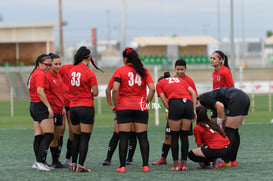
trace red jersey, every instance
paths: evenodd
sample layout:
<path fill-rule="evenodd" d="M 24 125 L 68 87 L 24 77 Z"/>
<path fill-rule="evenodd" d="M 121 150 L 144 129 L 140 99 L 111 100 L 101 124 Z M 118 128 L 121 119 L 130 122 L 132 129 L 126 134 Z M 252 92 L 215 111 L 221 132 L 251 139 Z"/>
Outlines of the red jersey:
<path fill-rule="evenodd" d="M 70 101 L 70 72 L 71 68 L 75 66 L 72 64 L 65 64 L 67 65 L 62 65 L 58 73 L 62 78 L 63 93 L 64 99 L 64 105 L 67 107 L 69 107 Z"/>
<path fill-rule="evenodd" d="M 91 87 L 97 85 L 97 80 L 95 75 L 85 64 L 81 63 L 78 63 L 80 64 L 74 66 L 70 71 L 70 85 L 69 83 L 71 95 L 70 96 L 70 107 L 76 107 L 81 106 L 94 107 L 93 99 L 94 101 L 94 99 L 91 93 Z"/>
<path fill-rule="evenodd" d="M 206 145 L 211 149 L 220 149 L 224 148 L 230 144 L 230 142 L 227 136 L 223 137 L 220 133 L 213 130 L 207 124 L 203 123 L 201 123 L 202 124 L 206 127 L 206 129 L 199 125 L 200 123 L 198 123 L 194 128 L 193 130 L 195 138 L 196 144 L 198 145 L 202 145 L 200 144 Z"/>
<path fill-rule="evenodd" d="M 115 71 L 114 76 L 114 81 L 116 81 L 120 82 L 119 92 L 117 102 L 117 110 L 148 110 L 147 106 L 146 105 L 146 99 L 147 93 L 146 86 L 151 83 L 153 83 L 152 77 L 151 76 L 147 69 L 145 69 L 146 73 L 146 76 L 144 80 L 140 75 L 139 76 L 136 72 L 131 63 L 129 63 L 121 67 Z"/>
<path fill-rule="evenodd" d="M 45 86 L 46 77 L 46 73 L 41 69 L 38 67 L 37 67 L 30 77 L 28 86 L 29 90 L 29 94 L 31 99 L 31 102 L 41 102 L 41 100 L 39 96 L 38 95 L 37 91 L 37 87 L 41 87 L 44 88 Z"/>
<path fill-rule="evenodd" d="M 168 77 L 170 78 L 166 78 L 159 81 L 156 86 L 157 95 L 160 95 L 162 92 L 168 99 L 168 101 L 173 98 L 175 98 L 180 99 L 185 98 L 192 101 L 192 98 L 188 90 L 189 86 L 190 87 L 188 83 L 182 79 L 177 77 Z"/>
<path fill-rule="evenodd" d="M 198 95 L 196 87 L 194 82 L 189 76 L 185 75 L 183 75 L 185 76 L 181 79 L 185 81 L 190 85 L 188 86 L 192 87 L 196 94 L 197 95 Z M 175 75 L 174 77 L 176 77 Z"/>
<path fill-rule="evenodd" d="M 213 89 L 215 89 L 223 87 L 233 87 L 234 85 L 233 79 L 230 71 L 226 66 L 222 65 L 221 66 L 218 71 L 214 70 L 212 75 L 213 81 Z"/>
<path fill-rule="evenodd" d="M 46 74 L 45 93 L 50 104 L 54 113 L 58 114 L 62 114 L 63 113 L 64 101 L 63 96 L 62 79 L 60 75 L 58 74 L 56 75 L 54 74 L 50 71 Z"/>

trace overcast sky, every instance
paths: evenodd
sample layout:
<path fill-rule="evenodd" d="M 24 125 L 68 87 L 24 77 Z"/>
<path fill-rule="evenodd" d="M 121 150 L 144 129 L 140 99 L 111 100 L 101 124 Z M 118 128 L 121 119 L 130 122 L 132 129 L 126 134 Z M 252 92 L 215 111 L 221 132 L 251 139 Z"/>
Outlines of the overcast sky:
<path fill-rule="evenodd" d="M 130 0 L 126 0 L 126 12 L 127 16 L 126 27 L 126 41 L 130 42 L 134 36 L 171 36 L 175 35 L 184 36 L 209 35 L 217 39 L 218 37 L 225 38 L 230 37 L 230 0 Z M 63 20 L 69 23 L 64 28 L 64 45 L 73 45 L 81 41 L 86 41 L 90 42 L 91 36 L 91 28 L 96 27 L 97 31 L 98 40 L 107 40 L 110 34 L 111 39 L 120 40 L 121 34 L 122 10 L 122 4 L 123 0 L 62 0 L 63 8 Z M 265 38 L 267 30 L 273 30 L 273 0 L 234 0 L 234 37 L 240 37 L 244 36 L 247 38 Z M 58 23 L 58 0 L 7 0 L 9 1 L 0 0 L 0 13 L 2 17 L 1 25 L 44 23 Z M 56 43 L 58 44 L 58 28 L 56 25 L 55 30 Z M 220 1 L 219 6 L 220 12 L 218 16 L 218 9 L 217 2 Z M 220 26 L 218 24 L 218 17 L 220 18 Z M 107 27 L 110 23 L 110 29 Z M 221 27 L 219 32 L 218 27 Z"/>

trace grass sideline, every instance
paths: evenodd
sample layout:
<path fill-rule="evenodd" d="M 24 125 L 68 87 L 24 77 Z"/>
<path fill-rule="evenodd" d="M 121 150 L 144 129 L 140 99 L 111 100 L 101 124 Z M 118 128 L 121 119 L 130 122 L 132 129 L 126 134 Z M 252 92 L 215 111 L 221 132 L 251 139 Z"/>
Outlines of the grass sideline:
<path fill-rule="evenodd" d="M 150 157 L 149 162 L 151 170 L 148 174 L 141 171 L 142 163 L 138 143 L 134 159 L 134 164 L 127 167 L 127 173 L 116 173 L 115 170 L 119 163 L 118 152 L 114 153 L 111 166 L 102 166 L 102 163 L 105 158 L 109 139 L 112 134 L 112 126 L 95 126 L 89 145 L 89 150 L 85 164 L 88 168 L 92 169 L 92 173 L 71 173 L 66 169 L 57 169 L 50 172 L 40 172 L 30 169 L 34 160 L 34 156 L 32 147 L 33 137 L 33 129 L 30 128 L 24 129 L 4 128 L 0 129 L 1 138 L 0 141 L 1 146 L 0 153 L 3 165 L 0 169 L 1 180 L 10 181 L 18 180 L 22 181 L 31 180 L 75 180 L 118 181 L 133 180 L 137 181 L 146 180 L 150 181 L 167 180 L 185 180 L 189 181 L 198 180 L 206 180 L 237 181 L 246 180 L 251 181 L 272 180 L 273 175 L 272 170 L 272 164 L 273 160 L 272 153 L 272 134 L 273 124 L 266 123 L 262 124 L 246 124 L 242 126 L 240 130 L 241 140 L 241 144 L 238 156 L 238 167 L 228 168 L 220 168 L 219 170 L 207 169 L 196 169 L 197 163 L 188 160 L 188 170 L 185 172 L 180 172 L 168 171 L 172 165 L 171 151 L 167 157 L 168 165 L 156 166 L 151 165 L 151 162 L 159 160 L 161 148 L 164 137 L 164 125 L 156 126 L 151 125 L 148 132 L 150 147 Z M 190 149 L 196 147 L 193 136 L 190 136 Z M 64 160 L 66 148 L 64 145 L 61 156 L 61 160 Z M 51 164 L 51 155 L 49 152 L 47 161 Z M 67 133 L 65 133 L 64 143 L 66 143 Z"/>

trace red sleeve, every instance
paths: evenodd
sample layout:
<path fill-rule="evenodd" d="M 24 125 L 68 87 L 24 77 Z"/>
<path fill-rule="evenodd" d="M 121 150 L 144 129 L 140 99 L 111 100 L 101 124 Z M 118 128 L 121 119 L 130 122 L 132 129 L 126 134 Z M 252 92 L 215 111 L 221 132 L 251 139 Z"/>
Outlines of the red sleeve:
<path fill-rule="evenodd" d="M 45 73 L 41 71 L 40 71 L 38 76 L 36 77 L 40 77 L 36 79 L 35 81 L 35 85 L 36 89 L 38 87 L 43 87 L 44 89 L 45 85 L 46 77 L 46 73 Z"/>
<path fill-rule="evenodd" d="M 153 83 L 153 80 L 148 70 L 146 69 L 145 68 L 147 75 L 145 79 L 146 85 L 151 84 L 149 83 Z"/>
<path fill-rule="evenodd" d="M 193 130 L 195 138 L 195 141 L 197 145 L 199 145 L 203 144 L 202 139 L 202 132 L 205 130 L 199 125 L 197 123 Z"/>
<path fill-rule="evenodd" d="M 160 81 L 159 81 L 156 86 L 156 89 L 158 97 L 159 97 L 160 94 L 163 93 L 161 86 L 162 82 Z"/>
<path fill-rule="evenodd" d="M 226 70 L 224 75 L 223 75 L 225 80 L 226 86 L 227 87 L 233 87 L 234 85 L 234 84 L 231 72 L 228 70 Z"/>
<path fill-rule="evenodd" d="M 97 80 L 94 72 L 90 71 L 92 73 L 89 74 L 90 78 L 90 84 L 91 88 L 93 86 L 99 85 L 97 83 Z"/>

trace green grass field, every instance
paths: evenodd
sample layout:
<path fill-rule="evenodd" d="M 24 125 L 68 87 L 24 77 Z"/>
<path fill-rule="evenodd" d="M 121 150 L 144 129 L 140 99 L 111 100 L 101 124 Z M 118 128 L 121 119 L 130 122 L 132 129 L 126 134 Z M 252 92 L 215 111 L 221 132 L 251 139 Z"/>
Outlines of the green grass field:
<path fill-rule="evenodd" d="M 272 135 L 273 125 L 269 122 L 273 118 L 273 114 L 265 109 L 260 108 L 255 112 L 249 112 L 249 115 L 240 129 L 241 140 L 241 144 L 238 156 L 238 167 L 228 168 L 220 168 L 219 170 L 207 169 L 196 169 L 197 164 L 188 160 L 188 171 L 184 172 L 173 172 L 168 170 L 172 165 L 171 153 L 169 153 L 167 165 L 159 166 L 152 166 L 151 162 L 158 160 L 160 157 L 161 148 L 164 137 L 165 117 L 164 108 L 160 112 L 160 125 L 155 127 L 154 120 L 154 111 L 150 110 L 149 128 L 148 133 L 150 145 L 150 161 L 151 172 L 147 173 L 143 173 L 141 169 L 142 163 L 138 144 L 134 158 L 134 165 L 127 167 L 127 172 L 123 174 L 114 172 L 116 168 L 119 164 L 118 151 L 116 151 L 113 157 L 111 166 L 103 168 L 102 163 L 106 156 L 108 143 L 113 131 L 113 115 L 106 105 L 105 100 L 101 100 L 101 114 L 97 108 L 94 130 L 89 145 L 89 150 L 85 165 L 92 169 L 92 173 L 76 174 L 78 173 L 71 173 L 66 169 L 57 169 L 51 172 L 40 172 L 32 170 L 31 167 L 34 160 L 34 155 L 32 147 L 33 137 L 32 120 L 28 112 L 29 101 L 15 101 L 15 112 L 14 117 L 10 117 L 9 102 L 0 102 L 0 133 L 1 137 L 0 142 L 0 151 L 2 167 L 0 169 L 0 180 L 71 180 L 114 180 L 118 181 L 123 180 L 157 180 L 210 180 L 219 180 L 228 181 L 243 180 L 252 181 L 261 180 L 273 180 L 272 166 L 273 160 L 272 153 Z M 64 160 L 66 149 L 67 132 L 65 135 L 63 151 L 60 158 Z M 194 140 L 193 135 L 190 138 L 190 150 L 196 146 Z M 48 162 L 51 163 L 51 156 L 49 152 L 48 157 Z M 97 100 L 94 105 L 98 106 Z M 264 103 L 259 103 L 262 107 Z"/>

